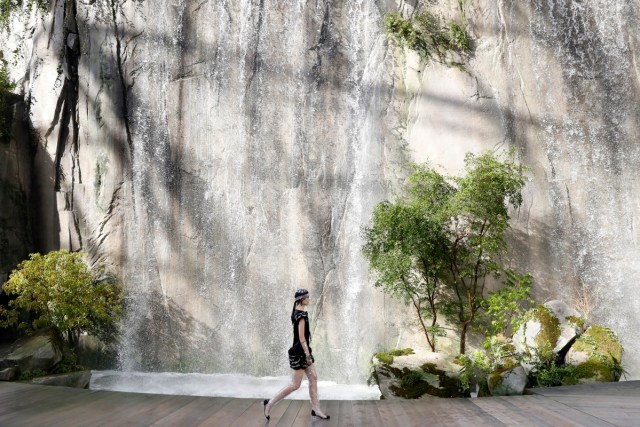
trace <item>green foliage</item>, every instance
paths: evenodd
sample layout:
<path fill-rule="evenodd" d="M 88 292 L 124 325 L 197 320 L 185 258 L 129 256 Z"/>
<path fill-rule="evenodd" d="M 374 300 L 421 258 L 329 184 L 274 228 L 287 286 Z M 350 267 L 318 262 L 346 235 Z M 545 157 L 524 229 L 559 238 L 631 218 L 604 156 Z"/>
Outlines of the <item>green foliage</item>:
<path fill-rule="evenodd" d="M 503 158 L 493 151 L 477 156 L 469 154 L 465 157 L 466 175 L 461 177 L 445 177 L 427 165 L 414 165 L 414 173 L 409 177 L 408 197 L 393 203 L 386 201 L 379 203 L 374 209 L 371 225 L 363 228 L 364 240 L 363 253 L 369 261 L 371 270 L 377 274 L 375 285 L 387 293 L 413 304 L 431 348 L 435 352 L 435 340 L 441 328 L 435 328 L 439 311 L 460 326 L 460 352 L 464 354 L 466 333 L 484 304 L 484 278 L 499 271 L 499 259 L 506 249 L 505 234 L 508 228 L 508 206 L 519 207 L 522 201 L 521 190 L 525 183 L 524 168 L 515 162 L 515 152 L 511 151 Z M 431 318 L 431 327 L 425 326 L 425 318 Z"/>
<path fill-rule="evenodd" d="M 566 316 L 565 319 L 567 321 L 575 326 L 582 332 L 585 330 L 586 322 L 584 318 L 576 316 Z"/>
<path fill-rule="evenodd" d="M 18 379 L 21 381 L 26 381 L 30 380 L 34 378 L 41 377 L 48 375 L 49 374 L 45 371 L 40 369 L 35 369 L 37 370 L 28 371 L 21 373 Z"/>
<path fill-rule="evenodd" d="M 33 9 L 37 9 L 42 13 L 46 12 L 48 5 L 48 0 L 0 0 L 0 31 L 4 30 L 7 31 L 9 27 L 9 21 L 12 13 L 25 11 L 29 15 Z"/>
<path fill-rule="evenodd" d="M 392 364 L 395 356 L 403 356 L 411 354 L 415 354 L 414 353 L 413 349 L 409 348 L 403 349 L 393 349 L 387 352 L 379 352 L 374 355 L 379 361 L 385 364 Z"/>
<path fill-rule="evenodd" d="M 502 282 L 503 287 L 495 292 L 491 292 L 484 302 L 483 306 L 485 315 L 488 320 L 488 327 L 485 334 L 488 338 L 500 334 L 509 337 L 514 333 L 523 322 L 525 313 L 535 304 L 530 295 L 533 282 L 533 278 L 530 274 L 520 275 L 511 270 L 505 270 L 506 279 Z"/>
<path fill-rule="evenodd" d="M 94 275 L 85 262 L 85 254 L 63 251 L 50 252 L 46 255 L 31 254 L 29 259 L 21 262 L 11 274 L 3 289 L 6 294 L 16 297 L 9 302 L 9 308 L 0 307 L 0 326 L 16 325 L 29 331 L 38 330 L 52 330 L 54 345 L 60 346 L 63 338 L 75 348 L 81 332 L 90 333 L 105 342 L 109 341 L 115 333 L 116 323 L 122 312 L 122 287 L 111 280 L 95 280 Z M 33 319 L 31 323 L 20 322 L 20 315 L 23 310 L 28 311 Z"/>
<path fill-rule="evenodd" d="M 61 374 L 65 373 L 74 372 L 82 369 L 82 367 L 78 365 L 77 360 L 76 354 L 72 351 L 64 351 L 63 354 L 62 359 L 59 363 L 55 365 L 51 372 L 53 374 Z"/>
<path fill-rule="evenodd" d="M 457 380 L 449 376 L 445 371 L 438 369 L 436 365 L 431 363 L 426 363 L 420 367 L 420 370 L 413 370 L 406 367 L 400 369 L 389 367 L 389 372 L 398 379 L 397 385 L 392 384 L 389 388 L 395 395 L 409 399 L 416 399 L 426 394 L 439 397 L 461 397 L 464 395 L 458 390 Z"/>
<path fill-rule="evenodd" d="M 407 355 L 414 354 L 414 353 L 413 349 L 409 348 L 404 348 L 406 349 L 394 349 L 389 352 L 390 355 L 395 356 L 403 356 Z"/>
<path fill-rule="evenodd" d="M 375 354 L 375 357 L 381 362 L 385 364 L 392 364 L 394 359 L 393 360 L 393 356 L 386 352 L 379 352 Z"/>
<path fill-rule="evenodd" d="M 549 387 L 567 385 L 574 385 L 578 383 L 578 373 L 575 367 L 570 365 L 558 366 L 554 363 L 552 363 L 548 366 L 537 370 L 536 381 L 538 387 Z"/>
<path fill-rule="evenodd" d="M 551 311 L 551 310 L 544 306 L 538 306 L 534 310 L 530 311 L 535 319 L 540 322 L 541 326 L 540 332 L 536 335 L 536 342 L 538 349 L 538 353 L 544 353 L 542 350 L 545 346 L 549 346 L 552 351 L 561 333 L 560 322 Z"/>
<path fill-rule="evenodd" d="M 424 372 L 412 370 L 411 372 L 401 378 L 400 383 L 403 388 L 407 388 L 416 386 L 420 381 L 425 381 L 425 374 Z"/>
<path fill-rule="evenodd" d="M 425 59 L 436 57 L 439 61 L 443 62 L 449 52 L 469 53 L 471 49 L 470 37 L 464 26 L 456 22 L 442 23 L 440 19 L 428 11 L 426 11 L 406 20 L 398 13 L 387 13 L 384 19 L 385 31 L 389 37 L 417 52 Z"/>
<path fill-rule="evenodd" d="M 467 395 L 477 386 L 479 390 L 478 396 L 486 396 L 490 395 L 488 388 L 487 377 L 493 370 L 490 360 L 485 353 L 477 351 L 470 356 L 462 354 L 457 356 L 455 363 L 461 365 L 462 367 L 457 378 L 458 386 L 461 393 Z"/>

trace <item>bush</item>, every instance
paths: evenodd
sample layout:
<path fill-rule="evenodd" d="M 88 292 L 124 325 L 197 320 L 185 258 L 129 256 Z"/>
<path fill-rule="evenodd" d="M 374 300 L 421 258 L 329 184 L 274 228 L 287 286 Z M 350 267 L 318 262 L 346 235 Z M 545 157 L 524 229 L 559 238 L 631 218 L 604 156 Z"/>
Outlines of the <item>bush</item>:
<path fill-rule="evenodd" d="M 436 57 L 439 61 L 443 61 L 449 52 L 467 53 L 471 51 L 471 44 L 469 35 L 464 26 L 456 22 L 449 22 L 443 25 L 440 19 L 432 13 L 426 11 L 407 20 L 397 13 L 390 13 L 385 16 L 384 22 L 387 35 L 398 42 L 415 51 L 425 59 Z"/>
<path fill-rule="evenodd" d="M 20 263 L 3 286 L 5 294 L 16 297 L 8 303 L 9 308 L 0 307 L 0 326 L 17 325 L 29 332 L 37 330 L 46 330 L 50 332 L 53 344 L 62 350 L 64 340 L 76 349 L 80 334 L 84 332 L 92 334 L 104 342 L 109 342 L 115 334 L 117 321 L 122 313 L 122 287 L 112 280 L 97 279 L 85 262 L 85 254 L 62 251 L 51 252 L 47 255 L 31 254 L 29 259 Z M 29 322 L 20 322 L 21 313 L 27 310 L 33 320 Z"/>

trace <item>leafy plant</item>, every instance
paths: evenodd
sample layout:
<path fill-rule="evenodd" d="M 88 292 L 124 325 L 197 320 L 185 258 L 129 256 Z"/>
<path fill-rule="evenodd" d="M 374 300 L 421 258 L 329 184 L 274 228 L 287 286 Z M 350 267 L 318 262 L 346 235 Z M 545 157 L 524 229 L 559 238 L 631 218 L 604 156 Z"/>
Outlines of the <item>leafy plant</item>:
<path fill-rule="evenodd" d="M 571 365 L 557 366 L 555 362 L 553 362 L 546 367 L 542 368 L 537 371 L 536 377 L 537 387 L 548 387 L 577 384 L 578 377 L 575 367 Z"/>
<path fill-rule="evenodd" d="M 524 320 L 524 315 L 535 303 L 530 295 L 533 282 L 533 277 L 529 274 L 520 275 L 511 270 L 505 270 L 506 279 L 502 282 L 503 287 L 495 292 L 491 292 L 484 302 L 483 308 L 487 319 L 488 326 L 486 330 L 486 335 L 488 338 L 500 334 L 510 338 Z"/>
<path fill-rule="evenodd" d="M 425 59 L 436 58 L 442 63 L 449 52 L 469 53 L 471 49 L 470 37 L 464 26 L 456 22 L 442 23 L 440 19 L 428 10 L 411 18 L 406 19 L 397 13 L 389 13 L 384 17 L 385 31 L 389 37 L 415 51 Z"/>
<path fill-rule="evenodd" d="M 76 349 L 81 332 L 88 332 L 107 343 L 113 336 L 116 329 L 116 323 L 122 312 L 122 287 L 110 279 L 97 280 L 85 261 L 85 254 L 61 250 L 51 252 L 46 255 L 31 254 L 29 259 L 21 262 L 11 274 L 3 289 L 6 294 L 15 297 L 8 304 L 9 308 L 0 307 L 0 326 L 16 325 L 29 331 L 41 329 L 51 331 L 53 344 L 61 348 L 64 340 Z M 19 320 L 23 310 L 28 311 L 33 320 L 29 323 Z"/>

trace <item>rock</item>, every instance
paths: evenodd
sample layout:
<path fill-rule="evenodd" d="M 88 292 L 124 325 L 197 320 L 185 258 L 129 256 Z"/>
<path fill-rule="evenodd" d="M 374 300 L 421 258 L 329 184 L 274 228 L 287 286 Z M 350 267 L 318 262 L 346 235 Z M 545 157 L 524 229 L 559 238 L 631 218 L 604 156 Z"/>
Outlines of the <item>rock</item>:
<path fill-rule="evenodd" d="M 6 366 L 17 366 L 23 372 L 38 370 L 46 371 L 51 368 L 56 364 L 61 361 L 62 357 L 61 353 L 55 349 L 49 341 L 48 337 L 44 335 L 37 335 L 28 338 L 16 349 L 6 356 L 0 363 Z"/>
<path fill-rule="evenodd" d="M 518 365 L 510 369 L 500 372 L 495 372 L 488 376 L 487 381 L 490 393 L 495 396 L 522 395 L 527 385 L 527 373 L 523 366 Z"/>
<path fill-rule="evenodd" d="M 541 357 L 548 357 L 552 354 L 543 355 L 539 354 L 540 350 L 550 351 L 556 356 L 564 354 L 570 345 L 584 330 L 584 321 L 578 312 L 560 300 L 552 300 L 529 311 L 530 320 L 521 325 L 513 337 L 513 342 L 517 353 L 523 355 L 530 355 L 534 361 Z"/>
<path fill-rule="evenodd" d="M 387 400 L 412 399 L 434 396 L 439 397 L 460 397 L 464 396 L 459 390 L 457 379 L 461 368 L 441 353 L 428 353 L 402 356 L 395 356 L 392 363 L 383 363 L 374 357 L 374 372 L 383 398 Z"/>
<path fill-rule="evenodd" d="M 576 374 L 579 383 L 597 382 L 600 381 L 604 382 L 617 381 L 620 376 L 623 348 L 615 333 L 611 329 L 599 326 L 593 325 L 579 338 L 573 344 L 565 356 L 565 364 L 575 366 L 576 370 Z"/>
<path fill-rule="evenodd" d="M 0 371 L 0 381 L 12 381 L 18 378 L 19 374 L 19 369 L 16 367 L 10 367 L 4 369 Z"/>
<path fill-rule="evenodd" d="M 88 389 L 91 377 L 91 371 L 79 371 L 76 372 L 40 377 L 32 379 L 30 382 L 34 384 L 44 385 L 59 386 L 79 388 Z"/>

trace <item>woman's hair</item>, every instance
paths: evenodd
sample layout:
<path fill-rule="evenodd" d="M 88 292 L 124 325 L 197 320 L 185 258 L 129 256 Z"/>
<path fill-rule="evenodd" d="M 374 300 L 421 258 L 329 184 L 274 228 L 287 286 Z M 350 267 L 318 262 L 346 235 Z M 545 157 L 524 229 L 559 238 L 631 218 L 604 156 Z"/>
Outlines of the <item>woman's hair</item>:
<path fill-rule="evenodd" d="M 297 301 L 294 301 L 294 302 L 291 315 L 291 320 L 294 325 L 295 323 L 295 317 L 294 319 L 295 310 L 297 303 Z"/>
<path fill-rule="evenodd" d="M 295 292 L 294 297 L 294 302 L 291 315 L 291 320 L 295 325 L 294 313 L 295 315 L 295 308 L 298 302 L 303 300 L 308 297 L 309 293 L 308 290 L 304 289 L 299 289 Z"/>

